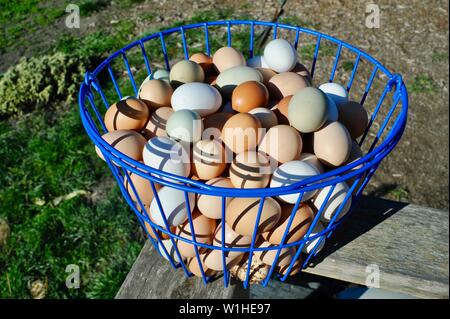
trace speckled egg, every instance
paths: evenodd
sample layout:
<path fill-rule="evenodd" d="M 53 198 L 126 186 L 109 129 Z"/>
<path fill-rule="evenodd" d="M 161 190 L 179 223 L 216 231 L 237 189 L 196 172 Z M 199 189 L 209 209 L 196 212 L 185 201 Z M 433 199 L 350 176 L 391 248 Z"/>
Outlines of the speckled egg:
<path fill-rule="evenodd" d="M 257 258 L 252 258 L 252 262 L 250 266 L 250 270 L 248 271 L 248 267 L 249 261 L 247 256 L 241 259 L 239 263 L 230 268 L 230 275 L 244 282 L 247 278 L 247 271 L 249 274 L 249 284 L 258 284 L 262 282 L 267 276 L 270 270 L 269 266 L 265 264 Z"/>

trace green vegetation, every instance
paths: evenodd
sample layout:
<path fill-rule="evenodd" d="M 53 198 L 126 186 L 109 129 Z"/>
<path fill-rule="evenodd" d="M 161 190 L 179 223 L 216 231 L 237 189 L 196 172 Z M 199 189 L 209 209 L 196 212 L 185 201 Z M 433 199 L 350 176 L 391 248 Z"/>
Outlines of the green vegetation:
<path fill-rule="evenodd" d="M 436 85 L 431 77 L 424 75 L 420 75 L 422 76 L 417 76 L 414 80 L 409 86 L 407 83 L 408 89 L 410 92 L 425 93 L 431 93 L 436 91 Z"/>

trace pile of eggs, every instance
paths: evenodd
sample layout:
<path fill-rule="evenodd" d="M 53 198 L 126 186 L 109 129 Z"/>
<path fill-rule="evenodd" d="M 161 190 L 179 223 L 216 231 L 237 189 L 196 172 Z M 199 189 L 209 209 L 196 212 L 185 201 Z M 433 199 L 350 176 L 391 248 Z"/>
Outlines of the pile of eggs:
<path fill-rule="evenodd" d="M 170 71 L 157 70 L 142 83 L 137 97 L 127 97 L 110 106 L 103 119 L 108 132 L 102 136 L 105 141 L 124 154 L 153 168 L 176 175 L 202 181 L 207 185 L 230 188 L 271 188 L 289 185 L 354 161 L 362 156 L 362 152 L 355 140 L 363 134 L 368 124 L 368 114 L 361 104 L 348 99 L 347 90 L 339 84 L 327 83 L 315 87 L 308 71 L 298 60 L 296 51 L 288 41 L 276 38 L 267 44 L 262 55 L 246 60 L 240 52 L 231 47 L 222 47 L 211 56 L 201 53 L 193 54 L 189 60 L 182 60 L 173 65 Z M 132 200 L 137 201 L 137 193 L 151 221 L 165 229 L 166 224 L 158 205 L 161 205 L 171 232 L 190 240 L 193 232 L 198 243 L 222 246 L 222 227 L 225 227 L 225 247 L 250 247 L 261 198 L 227 198 L 224 225 L 222 219 L 222 197 L 190 193 L 186 198 L 185 192 L 166 186 L 156 185 L 160 204 L 154 196 L 149 181 L 135 174 L 130 174 L 124 184 Z M 295 214 L 284 243 L 292 243 L 302 239 L 310 227 L 318 210 L 324 205 L 323 212 L 311 235 L 321 232 L 332 219 L 338 220 L 348 212 L 351 204 L 351 196 L 337 217 L 333 217 L 349 191 L 349 186 L 345 181 L 337 184 L 325 204 L 330 187 L 304 193 L 297 211 L 292 212 L 299 194 L 283 195 L 265 200 L 257 230 L 256 247 L 269 247 L 281 244 L 291 215 Z M 169 254 L 177 263 L 182 260 L 194 275 L 202 276 L 194 245 L 181 240 L 174 240 L 181 255 L 177 254 L 167 234 L 156 232 L 146 223 L 147 231 L 152 238 L 161 238 L 160 250 L 165 258 Z M 253 257 L 251 282 L 258 282 L 267 276 L 269 267 L 274 263 L 277 250 L 257 251 Z M 204 272 L 208 276 L 223 271 L 222 252 L 198 247 Z M 226 265 L 232 275 L 242 280 L 246 273 L 248 253 L 237 251 L 226 251 Z M 284 275 L 296 253 L 296 247 L 282 249 L 275 270 Z M 304 245 L 302 253 L 308 253 L 318 244 L 319 238 Z M 289 274 L 295 274 L 300 270 L 302 262 L 300 257 Z M 192 216 L 192 230 L 188 218 L 188 208 Z M 103 159 L 103 155 L 97 147 L 97 154 Z M 322 249 L 324 240 L 317 249 Z M 155 173 L 156 177 L 167 179 Z"/>

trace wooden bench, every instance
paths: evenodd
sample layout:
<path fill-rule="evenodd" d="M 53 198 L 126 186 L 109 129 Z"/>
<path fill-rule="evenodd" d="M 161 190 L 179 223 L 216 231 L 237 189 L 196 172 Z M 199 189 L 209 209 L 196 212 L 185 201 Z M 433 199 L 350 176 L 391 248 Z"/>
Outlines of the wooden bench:
<path fill-rule="evenodd" d="M 362 197 L 354 213 L 333 235 L 327 242 L 325 247 L 304 272 L 358 284 L 365 285 L 368 274 L 367 266 L 372 265 L 379 267 L 379 286 L 383 289 L 402 293 L 421 298 L 449 298 L 449 230 L 448 226 L 449 212 L 425 207 L 369 197 Z M 243 288 L 240 282 L 233 281 L 228 288 L 224 289 L 222 277 L 207 285 L 199 278 L 186 278 L 182 269 L 173 269 L 167 261 L 160 257 L 149 242 L 147 242 L 121 287 L 116 298 L 245 298 L 253 297 L 266 298 L 299 298 L 294 285 L 276 280 L 271 280 L 266 288 L 256 285 L 247 290 Z"/>

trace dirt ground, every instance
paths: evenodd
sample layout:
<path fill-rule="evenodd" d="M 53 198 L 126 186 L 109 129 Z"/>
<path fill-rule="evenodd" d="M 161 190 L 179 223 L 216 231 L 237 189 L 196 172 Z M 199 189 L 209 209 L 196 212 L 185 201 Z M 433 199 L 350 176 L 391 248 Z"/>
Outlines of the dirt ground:
<path fill-rule="evenodd" d="M 409 107 L 408 123 L 403 137 L 396 149 L 386 158 L 369 185 L 366 193 L 373 195 L 425 205 L 437 208 L 448 208 L 449 148 L 449 80 L 449 56 L 448 1 L 377 1 L 380 11 L 380 29 L 370 29 L 366 27 L 366 1 L 323 0 L 319 1 L 308 0 L 302 1 L 288 0 L 284 8 L 284 16 L 296 16 L 309 27 L 344 40 L 366 51 L 380 61 L 391 71 L 402 74 L 409 91 Z M 191 1 L 163 1 L 146 1 L 126 10 L 116 10 L 114 4 L 82 21 L 81 30 L 77 31 L 81 36 L 101 26 L 114 28 L 114 20 L 131 19 L 136 22 L 136 34 L 141 34 L 152 27 L 168 25 L 191 16 L 199 10 L 217 9 L 225 7 L 232 9 L 234 13 L 229 18 L 238 17 L 247 12 L 254 20 L 271 20 L 279 2 L 275 0 L 261 0 L 215 1 L 209 0 Z M 34 35 L 32 41 L 36 45 L 6 52 L 1 58 L 1 69 L 4 70 L 6 64 L 14 63 L 21 55 L 29 55 L 45 45 L 46 41 L 53 41 L 57 28 L 64 22 L 60 20 L 54 26 Z M 152 19 L 143 18 L 143 12 L 153 15 Z"/>

